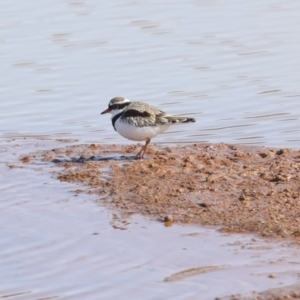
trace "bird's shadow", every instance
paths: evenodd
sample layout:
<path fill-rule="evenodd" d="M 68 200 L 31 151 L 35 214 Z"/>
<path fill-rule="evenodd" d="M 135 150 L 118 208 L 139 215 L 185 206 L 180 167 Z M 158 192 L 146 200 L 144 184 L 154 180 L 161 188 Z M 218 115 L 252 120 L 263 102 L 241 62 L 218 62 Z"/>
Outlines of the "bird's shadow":
<path fill-rule="evenodd" d="M 122 155 L 120 156 L 96 156 L 84 157 L 82 156 L 78 158 L 60 159 L 54 159 L 53 158 L 52 163 L 56 164 L 63 163 L 84 163 L 90 161 L 128 161 L 137 160 L 139 159 L 135 157 L 137 156 L 126 156 Z"/>

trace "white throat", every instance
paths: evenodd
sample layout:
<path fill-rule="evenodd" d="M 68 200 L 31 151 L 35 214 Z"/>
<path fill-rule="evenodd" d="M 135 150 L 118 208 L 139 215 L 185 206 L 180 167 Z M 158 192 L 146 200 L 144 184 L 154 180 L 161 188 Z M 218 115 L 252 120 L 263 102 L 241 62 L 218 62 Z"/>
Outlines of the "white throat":
<path fill-rule="evenodd" d="M 116 115 L 123 111 L 125 108 L 121 109 L 114 109 L 109 112 L 112 114 L 112 118 Z"/>

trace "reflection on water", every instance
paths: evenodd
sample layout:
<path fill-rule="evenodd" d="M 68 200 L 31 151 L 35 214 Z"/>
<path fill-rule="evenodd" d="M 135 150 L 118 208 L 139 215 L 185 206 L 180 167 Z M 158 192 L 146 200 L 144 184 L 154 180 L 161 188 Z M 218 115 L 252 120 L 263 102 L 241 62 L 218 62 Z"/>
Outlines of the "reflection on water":
<path fill-rule="evenodd" d="M 51 7 L 43 5 L 39 1 L 21 2 L 13 0 L 2 4 L 3 15 L 0 26 L 0 44 L 2 77 L 0 109 L 2 134 L 10 136 L 32 134 L 56 137 L 62 131 L 81 141 L 105 143 L 130 143 L 113 131 L 109 118 L 98 115 L 112 97 L 119 95 L 132 99 L 149 102 L 173 114 L 181 115 L 194 113 L 197 123 L 157 137 L 154 141 L 171 143 L 184 142 L 215 142 L 238 143 L 246 139 L 249 143 L 262 143 L 268 146 L 299 148 L 299 73 L 298 36 L 300 4 L 295 0 L 275 7 L 272 1 L 267 0 L 248 3 L 234 1 L 221 3 L 217 2 L 180 1 L 175 4 L 171 1 L 138 2 L 126 1 L 109 2 L 100 4 L 96 1 L 64 2 L 53 0 Z M 249 118 L 256 121 L 248 123 Z"/>

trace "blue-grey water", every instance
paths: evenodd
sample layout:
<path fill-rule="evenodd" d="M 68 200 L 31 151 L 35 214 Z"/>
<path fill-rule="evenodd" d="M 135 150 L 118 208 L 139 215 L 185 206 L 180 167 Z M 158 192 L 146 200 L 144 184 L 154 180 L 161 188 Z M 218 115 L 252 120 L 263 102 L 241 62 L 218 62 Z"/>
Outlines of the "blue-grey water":
<path fill-rule="evenodd" d="M 113 96 L 124 96 L 132 100 L 146 101 L 173 114 L 192 114 L 199 121 L 195 125 L 172 129 L 153 140 L 162 143 L 196 142 L 259 143 L 267 146 L 299 148 L 300 83 L 300 40 L 298 32 L 300 27 L 300 4 L 295 0 L 287 3 L 282 1 L 187 1 L 113 1 L 102 3 L 95 1 L 64 1 L 54 0 L 49 3 L 34 1 L 3 0 L 1 7 L 0 36 L 0 63 L 1 67 L 0 100 L 1 138 L 34 135 L 50 138 L 66 136 L 89 142 L 108 143 L 129 143 L 112 130 L 109 116 L 99 116 Z"/>
<path fill-rule="evenodd" d="M 100 115 L 112 97 L 119 96 L 150 103 L 172 114 L 191 115 L 197 119 L 197 123 L 173 128 L 152 140 L 158 143 L 206 142 L 246 143 L 299 149 L 300 83 L 300 5 L 299 1 L 214 1 L 201 0 L 157 1 L 134 0 L 120 1 L 72 0 L 32 1 L 2 0 L 0 17 L 0 170 L 0 298 L 17 299 L 114 299 L 118 297 L 130 299 L 201 299 L 211 299 L 236 293 L 247 293 L 285 285 L 298 283 L 300 253 L 298 249 L 289 245 L 264 241 L 248 236 L 224 236 L 211 229 L 190 226 L 165 228 L 161 224 L 133 216 L 124 231 L 112 228 L 113 213 L 95 203 L 91 196 L 76 197 L 69 191 L 80 187 L 60 183 L 51 178 L 48 166 L 9 168 L 14 164 L 18 166 L 20 155 L 39 149 L 46 149 L 77 143 L 131 143 L 114 132 L 108 115 Z M 196 276 L 188 272 L 179 280 L 172 282 L 163 280 L 181 271 L 213 265 L 224 268 Z M 268 277 L 271 272 L 277 276 L 272 279 Z"/>

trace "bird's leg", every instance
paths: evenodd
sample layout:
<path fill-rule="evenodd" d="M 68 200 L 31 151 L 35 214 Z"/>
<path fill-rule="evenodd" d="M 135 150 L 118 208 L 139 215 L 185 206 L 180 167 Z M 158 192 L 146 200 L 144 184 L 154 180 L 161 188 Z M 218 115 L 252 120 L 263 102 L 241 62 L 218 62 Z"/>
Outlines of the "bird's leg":
<path fill-rule="evenodd" d="M 143 151 L 141 157 L 142 158 L 143 158 L 146 151 L 146 149 L 151 140 L 152 139 L 147 138 L 146 141 L 145 146 L 144 144 Z"/>
<path fill-rule="evenodd" d="M 143 158 L 146 151 L 147 145 L 150 143 L 151 139 L 147 138 L 146 141 L 145 145 L 143 146 L 141 150 L 140 150 L 136 156 L 137 159 L 139 159 Z"/>

